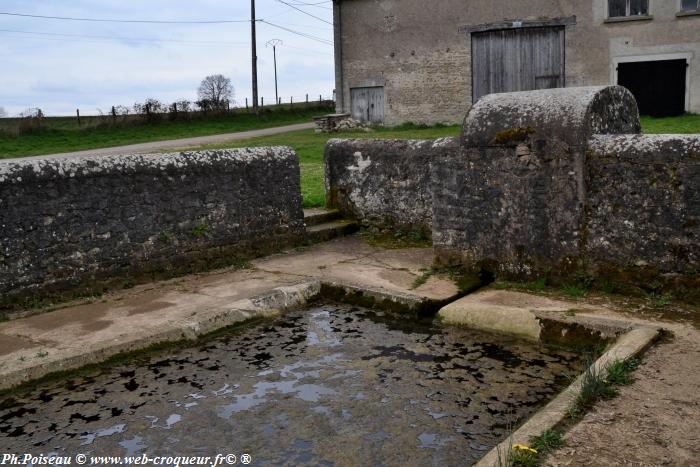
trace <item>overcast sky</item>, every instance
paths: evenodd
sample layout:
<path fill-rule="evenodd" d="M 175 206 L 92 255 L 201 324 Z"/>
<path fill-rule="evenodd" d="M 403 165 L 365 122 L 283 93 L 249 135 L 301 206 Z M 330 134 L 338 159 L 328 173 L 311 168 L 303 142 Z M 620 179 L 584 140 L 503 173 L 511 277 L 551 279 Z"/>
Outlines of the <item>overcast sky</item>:
<path fill-rule="evenodd" d="M 11 116 L 31 107 L 39 107 L 48 115 L 70 115 L 79 107 L 82 114 L 96 114 L 99 108 L 106 113 L 113 105 L 131 105 L 152 97 L 168 103 L 182 98 L 195 100 L 198 83 L 207 75 L 220 73 L 231 78 L 235 91 L 235 98 L 239 103 L 251 96 L 250 23 L 202 24 L 164 24 L 73 21 L 32 18 L 0 14 L 0 104 Z M 315 0 L 283 0 L 321 19 L 313 18 L 277 0 L 256 0 L 257 17 L 279 26 L 322 39 L 326 42 L 303 37 L 264 23 L 258 23 L 258 73 L 260 93 L 269 102 L 274 101 L 274 74 L 272 49 L 265 46 L 269 39 L 281 39 L 284 44 L 278 47 L 279 95 L 287 102 L 292 95 L 298 100 L 308 93 L 318 99 L 319 94 L 330 97 L 334 88 L 332 28 L 332 2 Z M 103 19 L 169 21 L 250 20 L 250 1 L 243 0 L 0 0 L 0 12 L 32 15 Z"/>

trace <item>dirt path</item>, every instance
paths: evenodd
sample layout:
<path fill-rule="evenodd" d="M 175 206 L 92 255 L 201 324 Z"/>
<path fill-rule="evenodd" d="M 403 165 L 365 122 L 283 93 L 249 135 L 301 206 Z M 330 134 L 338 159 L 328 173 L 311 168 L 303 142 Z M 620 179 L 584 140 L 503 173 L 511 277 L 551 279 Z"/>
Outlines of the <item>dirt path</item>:
<path fill-rule="evenodd" d="M 166 149 L 182 148 L 207 144 L 215 144 L 256 137 L 272 135 L 315 128 L 315 124 L 311 122 L 298 124 L 239 132 L 170 140 L 149 142 L 115 147 L 94 149 L 65 153 L 45 155 L 22 158 L 22 160 L 52 157 L 62 157 L 69 158 L 90 155 L 138 154 L 158 151 Z M 17 159 L 4 159 L 5 162 Z"/>
<path fill-rule="evenodd" d="M 700 385 L 700 332 L 689 324 L 666 324 L 665 327 L 673 333 L 673 337 L 655 346 L 645 354 L 639 368 L 635 373 L 635 383 L 622 388 L 618 397 L 601 402 L 565 435 L 568 446 L 558 451 L 547 460 L 546 465 L 553 467 L 576 466 L 700 466 L 700 398 L 698 392 Z"/>

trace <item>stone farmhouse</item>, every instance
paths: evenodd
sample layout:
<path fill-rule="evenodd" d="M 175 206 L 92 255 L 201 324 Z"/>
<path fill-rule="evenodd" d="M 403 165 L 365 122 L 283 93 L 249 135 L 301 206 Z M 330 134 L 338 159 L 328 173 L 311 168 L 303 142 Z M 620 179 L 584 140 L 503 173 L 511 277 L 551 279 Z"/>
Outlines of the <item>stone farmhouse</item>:
<path fill-rule="evenodd" d="M 632 90 L 642 114 L 665 116 L 700 111 L 700 0 L 333 0 L 334 15 L 337 112 L 351 112 L 356 119 L 392 125 L 408 121 L 419 123 L 460 122 L 473 103 L 486 94 L 560 87 L 619 84 Z"/>

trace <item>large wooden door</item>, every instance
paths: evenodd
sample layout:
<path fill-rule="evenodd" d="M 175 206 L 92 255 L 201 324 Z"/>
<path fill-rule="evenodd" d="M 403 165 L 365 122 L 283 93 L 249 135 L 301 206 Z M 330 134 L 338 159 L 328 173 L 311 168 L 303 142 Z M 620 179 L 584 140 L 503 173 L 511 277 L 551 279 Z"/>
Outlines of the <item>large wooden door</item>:
<path fill-rule="evenodd" d="M 380 86 L 376 87 L 351 88 L 351 109 L 352 117 L 363 122 L 375 123 L 379 124 L 384 122 L 384 88 Z"/>
<path fill-rule="evenodd" d="M 492 93 L 534 90 L 561 87 L 565 87 L 565 28 L 561 27 L 540 27 L 500 30 L 472 33 L 472 91 L 474 103 L 484 95 Z"/>

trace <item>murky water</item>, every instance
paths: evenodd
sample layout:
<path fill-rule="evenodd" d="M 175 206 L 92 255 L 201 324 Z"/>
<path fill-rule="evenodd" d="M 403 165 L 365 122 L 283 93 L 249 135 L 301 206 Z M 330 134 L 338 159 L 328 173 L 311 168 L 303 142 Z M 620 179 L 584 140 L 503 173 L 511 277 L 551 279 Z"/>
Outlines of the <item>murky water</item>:
<path fill-rule="evenodd" d="M 393 320 L 383 313 L 344 305 L 326 304 L 218 338 L 199 347 L 165 353 L 92 375 L 52 384 L 0 401 L 0 447 L 7 453 L 122 455 L 205 455 L 249 453 L 255 465 L 468 465 L 505 437 L 508 421 L 527 417 L 567 384 L 566 376 L 583 371 L 579 354 L 431 323 L 409 323 Z"/>

